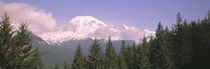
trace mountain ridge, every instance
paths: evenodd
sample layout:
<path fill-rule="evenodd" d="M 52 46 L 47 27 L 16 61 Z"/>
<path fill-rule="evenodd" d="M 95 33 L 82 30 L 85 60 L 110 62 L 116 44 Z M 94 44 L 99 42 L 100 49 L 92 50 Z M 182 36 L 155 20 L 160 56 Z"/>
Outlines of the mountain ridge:
<path fill-rule="evenodd" d="M 140 29 L 136 27 L 132 26 L 128 26 L 125 24 L 123 24 L 119 26 L 111 26 L 97 19 L 92 16 L 77 16 L 73 18 L 69 21 L 69 22 L 60 26 L 57 30 L 50 32 L 39 35 L 39 36 L 50 44 L 62 43 L 63 42 L 74 39 L 85 39 L 89 38 L 94 39 L 94 38 L 101 39 L 105 39 L 105 40 L 109 37 L 113 38 L 111 39 L 114 40 L 132 40 L 136 42 L 137 43 L 139 43 L 141 38 L 143 38 L 144 34 L 146 36 L 154 36 L 155 32 L 147 29 Z"/>

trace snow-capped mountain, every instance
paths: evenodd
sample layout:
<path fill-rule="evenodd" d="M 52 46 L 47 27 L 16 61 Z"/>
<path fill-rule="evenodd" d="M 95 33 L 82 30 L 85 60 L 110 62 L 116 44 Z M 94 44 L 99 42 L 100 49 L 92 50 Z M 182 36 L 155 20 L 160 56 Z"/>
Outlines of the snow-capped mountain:
<path fill-rule="evenodd" d="M 143 30 L 133 26 L 130 26 L 123 24 L 119 26 L 115 26 L 106 24 L 99 20 L 91 16 L 77 16 L 69 21 L 68 23 L 62 25 L 55 30 L 50 32 L 39 35 L 40 36 L 33 35 L 32 41 L 34 48 L 37 48 L 37 46 L 40 50 L 40 52 L 44 59 L 43 59 L 46 64 L 53 65 L 57 64 L 61 65 L 64 63 L 56 60 L 57 58 L 59 58 L 63 60 L 61 61 L 68 60 L 68 61 L 70 64 L 73 59 L 73 54 L 79 44 L 80 44 L 82 49 L 83 49 L 83 53 L 89 53 L 89 49 L 93 43 L 95 41 L 92 39 L 96 38 L 99 40 L 98 41 L 102 47 L 103 52 L 104 51 L 106 47 L 106 39 L 110 36 L 112 39 L 113 46 L 116 50 L 116 52 L 119 52 L 120 50 L 122 40 L 125 40 L 126 46 L 128 45 L 132 45 L 134 42 L 135 41 L 137 43 L 141 42 L 143 35 L 144 37 L 145 34 L 146 38 L 150 38 L 150 36 L 155 36 L 155 32 L 150 30 L 146 29 Z M 55 60 L 56 61 L 49 61 L 51 60 Z M 70 51 L 70 55 L 69 53 Z"/>
<path fill-rule="evenodd" d="M 67 23 L 62 25 L 59 27 L 54 31 L 46 33 L 39 35 L 39 36 L 50 44 L 61 43 L 69 40 L 76 39 L 85 39 L 89 38 L 94 39 L 94 38 L 101 39 L 106 39 L 110 36 L 112 39 L 113 40 L 132 40 L 138 43 L 143 36 L 143 35 L 148 36 L 154 36 L 155 32 L 148 30 L 147 29 L 143 30 L 139 28 L 132 26 L 128 26 L 124 24 L 120 26 L 117 26 L 109 25 L 97 19 L 92 16 L 76 16 Z"/>

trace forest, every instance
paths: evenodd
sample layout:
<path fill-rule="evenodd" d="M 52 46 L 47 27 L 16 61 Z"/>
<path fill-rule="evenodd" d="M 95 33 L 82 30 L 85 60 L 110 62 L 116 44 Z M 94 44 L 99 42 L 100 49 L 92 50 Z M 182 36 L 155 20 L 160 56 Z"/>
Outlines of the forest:
<path fill-rule="evenodd" d="M 188 21 L 184 18 L 182 18 L 180 13 L 177 14 L 176 19 L 176 24 L 173 24 L 172 28 L 169 29 L 167 26 L 163 26 L 160 21 L 156 30 L 156 36 L 148 39 L 144 37 L 142 43 L 137 44 L 133 43 L 132 45 L 126 45 L 124 41 L 122 41 L 120 51 L 118 54 L 113 46 L 111 38 L 110 36 L 106 44 L 106 48 L 103 52 L 100 42 L 99 44 L 96 37 L 94 42 L 90 48 L 88 54 L 84 54 L 79 43 L 78 47 L 75 52 L 73 61 L 71 65 L 69 65 L 64 62 L 63 67 L 59 67 L 56 65 L 53 67 L 48 67 L 43 64 L 41 55 L 38 48 L 32 49 L 31 37 L 32 33 L 28 28 L 27 24 L 21 23 L 18 29 L 19 30 L 15 30 L 11 24 L 8 14 L 5 14 L 2 18 L 0 22 L 0 69 L 209 69 L 210 59 L 210 10 L 204 18 L 196 20 Z"/>

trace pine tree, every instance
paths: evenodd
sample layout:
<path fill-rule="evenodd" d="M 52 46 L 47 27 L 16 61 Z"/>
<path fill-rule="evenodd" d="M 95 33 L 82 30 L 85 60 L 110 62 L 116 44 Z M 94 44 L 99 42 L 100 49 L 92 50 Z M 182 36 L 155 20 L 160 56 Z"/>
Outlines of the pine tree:
<path fill-rule="evenodd" d="M 118 69 L 128 69 L 125 59 L 123 55 L 123 53 L 119 53 L 118 58 Z"/>
<path fill-rule="evenodd" d="M 137 66 L 135 63 L 136 55 L 136 51 L 137 51 L 135 42 L 133 42 L 133 46 L 132 47 L 134 56 L 133 54 L 133 62 L 134 60 L 133 64 L 133 68 L 135 69 Z"/>
<path fill-rule="evenodd" d="M 144 36 L 143 42 L 141 46 L 141 48 L 139 44 L 136 55 L 136 60 L 134 60 L 138 63 L 135 65 L 137 65 L 137 69 L 151 69 L 150 56 L 149 58 L 150 55 L 149 46 L 147 42 L 145 37 Z"/>
<path fill-rule="evenodd" d="M 94 42 L 89 51 L 90 51 L 90 54 L 88 56 L 89 65 L 89 69 L 102 69 L 102 65 L 101 61 L 103 61 L 102 58 L 103 55 L 100 44 L 98 42 L 96 38 L 94 41 Z"/>
<path fill-rule="evenodd" d="M 153 44 L 151 51 L 152 49 L 151 53 L 152 51 L 152 62 L 154 66 L 153 68 L 169 69 L 174 69 L 174 67 L 173 54 L 171 49 L 171 45 L 169 41 L 169 33 L 167 27 L 166 30 L 164 30 L 162 25 L 161 24 L 160 22 L 156 31 L 156 38 L 154 40 L 152 46 Z"/>
<path fill-rule="evenodd" d="M 180 64 L 181 62 L 183 66 L 184 65 L 190 63 L 192 54 L 192 44 L 191 46 L 192 42 L 191 44 L 192 37 L 190 28 L 186 19 L 183 21 L 183 25 L 182 23 L 180 34 L 181 32 L 180 36 L 181 34 L 179 41 L 181 42 L 179 44 L 181 45 L 180 49 L 181 47 L 181 57 L 180 62 L 181 60 Z"/>
<path fill-rule="evenodd" d="M 164 63 L 163 68 L 166 69 L 175 69 L 174 53 L 172 49 L 171 41 L 170 36 L 171 33 L 169 31 L 167 26 L 164 31 L 163 40 L 162 38 L 162 43 L 164 50 L 163 49 L 164 53 L 164 61 L 163 59 Z"/>
<path fill-rule="evenodd" d="M 28 66 L 24 68 L 27 69 L 44 69 L 44 64 L 42 62 L 41 56 L 38 48 L 36 48 L 31 54 L 31 56 L 30 61 L 29 61 L 24 64 L 28 64 L 30 65 L 26 65 Z"/>
<path fill-rule="evenodd" d="M 11 69 L 25 69 L 27 68 L 29 64 L 26 63 L 29 62 L 29 61 L 31 57 L 30 57 L 32 45 L 31 44 L 31 33 L 28 29 L 27 25 L 22 23 L 22 25 L 21 23 L 18 30 L 14 32 L 11 25 L 9 19 L 9 17 L 6 13 L 3 17 L 2 21 L 0 25 L 0 46 L 1 44 L 0 49 L 0 56 L 1 54 L 0 59 L 1 57 L 0 62 L 0 66 L 4 67 L 2 68 Z M 15 33 L 17 34 L 12 34 Z"/>
<path fill-rule="evenodd" d="M 180 68 L 182 64 L 183 64 L 181 60 L 182 58 L 182 50 L 181 46 L 183 46 L 179 43 L 181 43 L 180 39 L 182 39 L 181 36 L 181 28 L 182 20 L 179 12 L 177 15 L 177 20 L 175 26 L 175 28 L 173 28 L 173 32 L 172 37 L 173 42 L 172 43 L 175 56 L 176 63 L 176 67 L 179 68 Z"/>
<path fill-rule="evenodd" d="M 192 41 L 192 36 L 191 32 L 192 33 L 188 24 L 186 20 L 186 18 L 183 22 L 181 17 L 179 12 L 177 15 L 177 23 L 175 24 L 175 28 L 173 28 L 171 36 L 171 43 L 174 54 L 174 57 L 176 61 L 175 63 L 177 68 L 180 68 L 178 69 L 185 67 L 187 63 L 188 64 L 189 64 L 191 60 L 191 58 L 190 58 L 192 55 L 192 46 L 191 39 Z"/>
<path fill-rule="evenodd" d="M 129 46 L 127 46 L 126 55 L 126 61 L 128 69 L 134 69 L 134 65 L 133 67 L 134 63 L 134 52 L 132 46 L 127 45 Z"/>
<path fill-rule="evenodd" d="M 133 43 L 133 47 L 132 45 L 133 48 L 132 48 L 135 55 L 136 49 L 136 45 L 134 41 Z"/>
<path fill-rule="evenodd" d="M 177 28 L 181 26 L 182 20 L 180 12 L 178 12 L 176 18 L 176 28 Z"/>
<path fill-rule="evenodd" d="M 200 19 L 196 22 L 197 21 L 193 21 L 189 24 L 191 31 L 192 35 L 191 33 L 192 38 L 191 36 L 191 43 L 193 44 L 191 44 L 193 51 L 192 55 L 191 59 L 192 57 L 192 62 L 188 63 L 189 64 L 187 68 L 194 69 L 204 69 L 209 68 L 209 67 L 208 63 L 210 62 L 209 57 L 210 59 L 210 55 L 206 53 L 210 52 L 209 49 L 210 49 L 209 45 L 210 47 L 210 43 L 208 42 L 210 42 L 209 38 L 210 32 L 209 34 L 210 30 L 209 32 L 210 23 L 209 19 L 210 15 L 210 10 L 208 14 L 204 19 Z M 186 68 L 182 68 L 182 69 L 186 69 Z"/>
<path fill-rule="evenodd" d="M 120 51 L 118 55 L 118 66 L 119 68 L 117 69 L 128 69 L 126 61 L 126 50 L 125 43 L 124 39 L 121 43 L 121 46 Z"/>
<path fill-rule="evenodd" d="M 16 64 L 13 65 L 14 68 L 19 69 L 23 69 L 24 67 L 28 67 L 27 66 L 26 62 L 30 61 L 28 59 L 30 58 L 30 54 L 32 49 L 31 38 L 31 33 L 28 28 L 26 24 L 22 23 L 19 28 L 19 30 L 17 30 L 16 35 L 14 37 L 14 44 L 12 48 L 13 51 L 12 52 L 13 56 L 14 54 L 13 58 L 16 60 L 12 61 Z"/>
<path fill-rule="evenodd" d="M 72 64 L 72 68 L 70 69 L 84 69 L 84 62 L 83 58 L 82 49 L 80 45 L 81 44 L 79 44 L 77 49 L 74 55 L 74 59 Z"/>
<path fill-rule="evenodd" d="M 14 33 L 14 31 L 12 31 L 12 27 L 9 19 L 10 19 L 8 15 L 6 14 L 2 17 L 2 21 L 0 23 L 0 59 L 1 57 L 0 62 L 0 66 L 3 68 L 8 69 L 12 69 L 12 68 L 11 66 L 15 63 L 12 63 L 12 61 L 13 57 L 9 55 L 12 55 L 10 49 L 11 49 L 13 45 L 12 46 L 13 39 L 12 37 Z"/>
<path fill-rule="evenodd" d="M 136 67 L 135 69 L 141 69 L 141 64 L 142 54 L 141 56 L 142 52 L 141 49 L 142 51 L 140 43 L 137 47 L 136 53 L 135 56 L 136 56 L 134 60 Z"/>
<path fill-rule="evenodd" d="M 122 54 L 124 60 L 126 60 L 126 45 L 124 39 L 121 43 L 120 53 Z"/>
<path fill-rule="evenodd" d="M 124 58 L 123 58 L 125 61 L 126 53 L 126 46 L 125 48 L 126 45 L 124 39 L 121 43 L 120 53 L 121 53 Z"/>
<path fill-rule="evenodd" d="M 115 49 L 112 45 L 112 42 L 110 36 L 106 45 L 107 49 L 106 47 L 105 54 L 106 55 L 105 58 L 106 62 L 105 63 L 105 69 L 117 69 L 117 62 L 116 64 L 117 60 L 117 55 Z"/>
<path fill-rule="evenodd" d="M 84 68 L 82 69 L 89 69 L 88 58 L 89 57 L 85 54 L 84 53 L 83 58 L 84 63 L 83 66 Z"/>

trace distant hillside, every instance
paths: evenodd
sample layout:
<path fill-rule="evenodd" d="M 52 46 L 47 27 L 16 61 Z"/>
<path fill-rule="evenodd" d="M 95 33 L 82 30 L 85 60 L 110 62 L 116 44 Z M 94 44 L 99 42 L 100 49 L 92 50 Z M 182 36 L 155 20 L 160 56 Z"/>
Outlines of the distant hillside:
<path fill-rule="evenodd" d="M 43 40 L 39 37 L 35 35 L 34 36 L 33 34 L 32 39 L 33 48 L 39 48 L 39 50 L 43 59 L 44 64 L 48 67 L 51 67 L 57 64 L 58 66 L 62 66 L 64 61 L 66 61 L 68 65 L 69 64 L 70 65 L 73 59 L 73 50 L 72 50 L 69 48 L 65 48 L 56 46 L 52 46 L 48 44 Z"/>
<path fill-rule="evenodd" d="M 78 39 L 71 40 L 60 43 L 56 43 L 52 45 L 49 44 L 38 36 L 34 35 L 32 37 L 32 42 L 34 50 L 35 48 L 39 48 L 41 55 L 43 59 L 44 64 L 48 67 L 51 67 L 57 64 L 58 66 L 62 66 L 64 61 L 66 61 L 70 66 L 73 60 L 74 52 L 76 49 L 78 44 L 80 44 L 82 46 L 83 52 L 84 53 L 88 54 L 90 46 L 93 44 L 94 40 L 90 38 L 77 40 Z M 118 41 L 113 41 L 113 45 L 118 53 L 120 50 L 122 40 L 116 40 Z M 102 39 L 98 40 L 101 45 L 103 50 L 105 49 L 106 45 L 106 40 Z M 131 45 L 135 42 L 131 40 L 127 40 L 125 41 L 127 45 Z"/>

